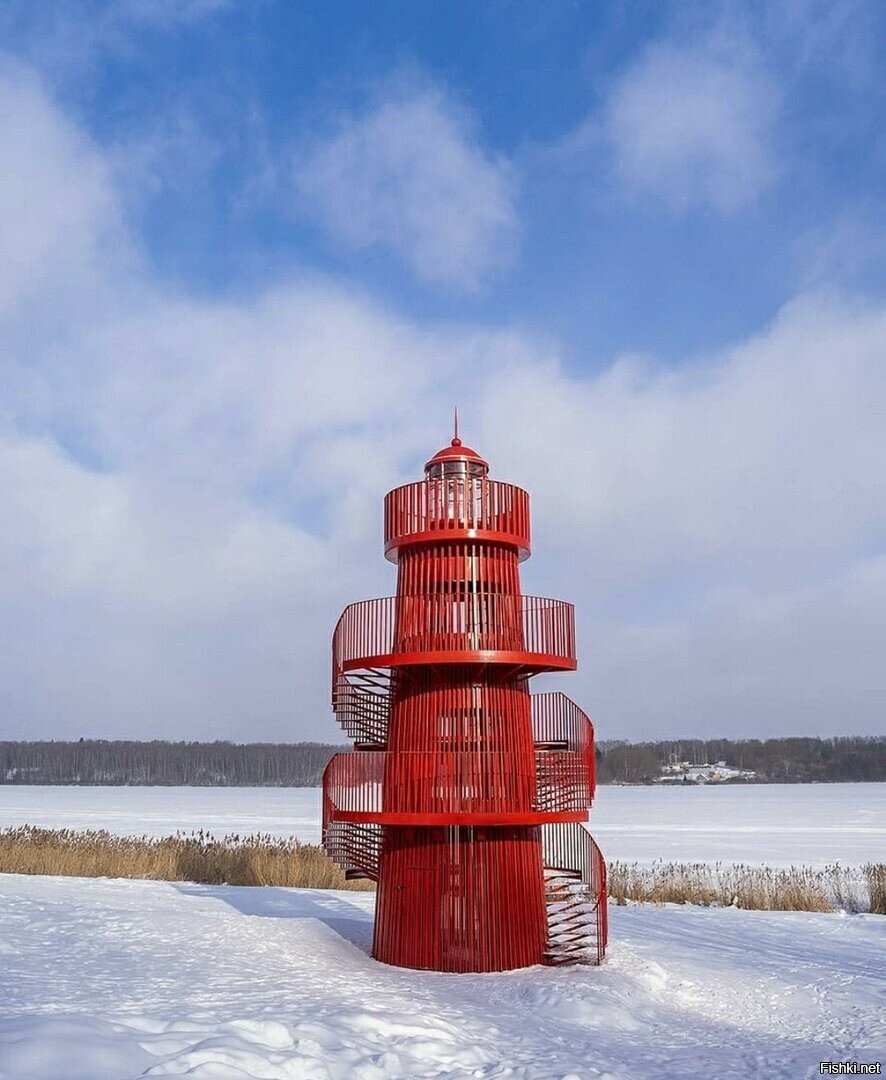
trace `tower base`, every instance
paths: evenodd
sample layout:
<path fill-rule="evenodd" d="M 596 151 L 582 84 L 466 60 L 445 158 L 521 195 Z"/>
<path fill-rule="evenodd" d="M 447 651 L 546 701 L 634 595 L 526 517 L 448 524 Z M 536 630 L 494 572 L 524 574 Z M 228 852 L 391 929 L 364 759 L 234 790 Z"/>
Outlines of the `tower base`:
<path fill-rule="evenodd" d="M 458 827 L 428 828 L 386 827 L 382 846 L 372 955 L 381 962 L 398 966 L 453 972 L 487 972 L 509 970 L 545 962 L 547 927 L 540 830 L 535 827 Z"/>

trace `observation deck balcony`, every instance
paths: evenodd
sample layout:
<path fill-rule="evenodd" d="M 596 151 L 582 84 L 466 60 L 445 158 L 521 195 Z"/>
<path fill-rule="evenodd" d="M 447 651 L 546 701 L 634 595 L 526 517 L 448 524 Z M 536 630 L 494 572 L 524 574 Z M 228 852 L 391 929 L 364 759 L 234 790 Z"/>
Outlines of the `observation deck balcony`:
<path fill-rule="evenodd" d="M 572 604 L 555 599 L 495 593 L 439 593 L 384 597 L 350 604 L 343 612 L 333 634 L 333 687 L 343 672 L 436 664 L 502 664 L 535 672 L 575 670 L 576 664 L 574 609 Z"/>
<path fill-rule="evenodd" d="M 334 755 L 324 773 L 324 797 L 329 800 L 328 820 L 366 824 L 429 826 L 460 825 L 531 825 L 586 821 L 593 794 L 593 780 L 585 753 L 538 751 L 534 770 L 517 755 L 506 751 L 443 751 L 361 751 Z"/>
<path fill-rule="evenodd" d="M 530 517 L 528 492 L 513 485 L 480 477 L 429 478 L 391 490 L 385 498 L 385 556 L 389 561 L 397 562 L 399 548 L 404 545 L 462 539 L 498 542 L 517 547 L 520 562 L 530 555 Z"/>

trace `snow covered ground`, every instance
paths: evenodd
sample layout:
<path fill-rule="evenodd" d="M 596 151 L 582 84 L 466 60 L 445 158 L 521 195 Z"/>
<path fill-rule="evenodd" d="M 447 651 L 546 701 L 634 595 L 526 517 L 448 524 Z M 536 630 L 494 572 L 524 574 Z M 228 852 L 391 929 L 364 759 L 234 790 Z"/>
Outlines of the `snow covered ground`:
<path fill-rule="evenodd" d="M 857 864 L 872 860 L 882 861 L 886 852 L 886 784 L 856 784 L 651 787 L 600 787 L 590 825 L 607 858 L 646 862 L 656 859 L 699 861 L 744 861 L 771 865 L 844 863 Z M 319 841 L 320 793 L 318 789 L 0 787 L 0 827 L 29 823 L 48 827 L 103 828 L 122 834 L 168 835 L 178 830 L 207 830 L 217 834 L 263 832 L 315 842 Z"/>
<path fill-rule="evenodd" d="M 532 969 L 498 975 L 444 975 L 384 967 L 368 958 L 373 894 L 199 886 L 167 883 L 1 876 L 0 889 L 0 1079 L 9 1080 L 109 1080 L 186 1074 L 195 1080 L 470 1077 L 534 1080 L 577 1078 L 766 1077 L 792 1079 L 817 1075 L 819 1060 L 886 1061 L 886 921 L 882 917 L 746 912 L 731 909 L 615 908 L 610 958 L 602 968 Z"/>
<path fill-rule="evenodd" d="M 122 1080 L 142 1076 L 186 1075 L 199 1080 L 455 1077 L 520 1078 L 812 1077 L 820 1060 L 882 1061 L 886 1042 L 886 920 L 881 917 L 634 907 L 613 909 L 610 957 L 602 969 L 537 969 L 492 976 L 448 976 L 387 968 L 369 959 L 373 894 L 0 876 L 0 1080 Z M 770 863 L 882 860 L 886 845 L 886 784 L 600 789 L 592 826 L 610 859 L 744 860 Z M 103 827 L 119 833 L 160 835 L 202 828 L 217 834 L 263 832 L 319 839 L 318 789 L 247 789 L 0 787 L 0 826 L 28 823 L 57 827 Z"/>

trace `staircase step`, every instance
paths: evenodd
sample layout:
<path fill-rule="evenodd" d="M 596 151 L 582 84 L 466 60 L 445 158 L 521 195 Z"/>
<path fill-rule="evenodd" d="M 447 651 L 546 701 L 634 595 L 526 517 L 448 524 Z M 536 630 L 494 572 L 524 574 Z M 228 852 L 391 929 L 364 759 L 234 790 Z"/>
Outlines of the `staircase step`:
<path fill-rule="evenodd" d="M 601 961 L 605 945 L 605 894 L 598 893 L 598 883 L 605 880 L 601 857 L 592 838 L 577 824 L 573 829 L 560 826 L 542 830 L 546 861 L 544 876 L 548 937 L 545 959 L 550 965 L 571 964 L 596 964 Z M 544 777 L 544 766 L 539 774 Z"/>

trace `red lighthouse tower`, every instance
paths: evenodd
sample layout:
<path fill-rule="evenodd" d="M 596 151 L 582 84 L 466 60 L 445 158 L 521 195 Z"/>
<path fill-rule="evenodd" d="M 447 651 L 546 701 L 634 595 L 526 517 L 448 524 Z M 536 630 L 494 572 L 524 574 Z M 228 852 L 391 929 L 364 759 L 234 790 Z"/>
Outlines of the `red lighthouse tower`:
<path fill-rule="evenodd" d="M 537 673 L 575 670 L 573 605 L 521 594 L 518 564 L 529 556 L 529 496 L 523 489 L 488 478 L 488 464 L 456 436 L 425 465 L 425 479 L 390 491 L 385 500 L 385 556 L 399 567 L 396 596 L 354 603 L 344 610 L 333 636 L 332 707 L 355 749 L 331 759 L 323 780 L 323 836 L 325 848 L 350 877 L 367 877 L 378 883 L 373 956 L 390 964 L 444 971 L 498 971 L 540 963 L 600 962 L 606 945 L 605 867 L 600 851 L 580 822 L 587 821 L 595 784 L 593 727 L 581 709 L 561 693 L 530 694 L 530 678 Z"/>

